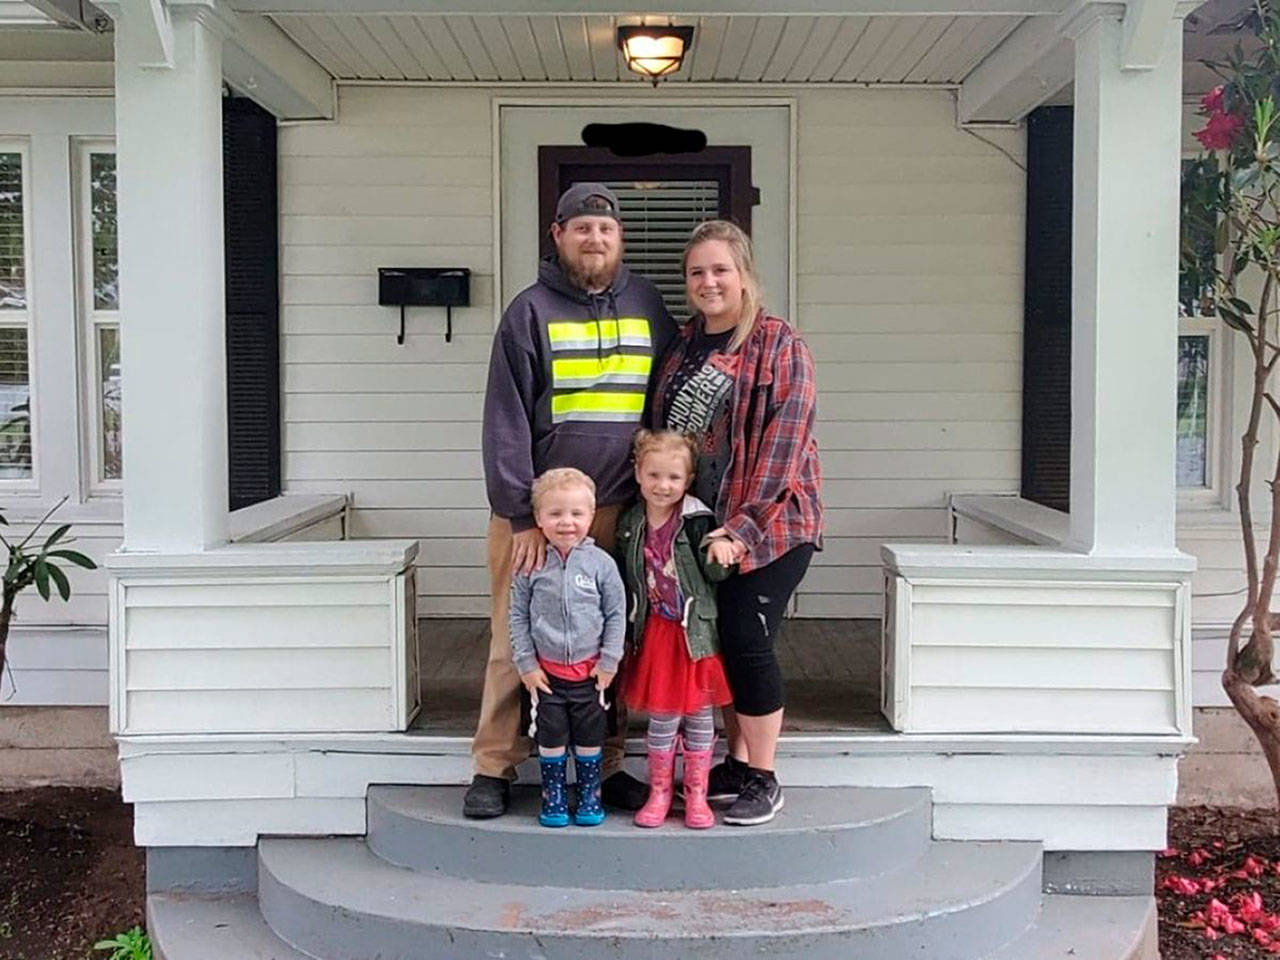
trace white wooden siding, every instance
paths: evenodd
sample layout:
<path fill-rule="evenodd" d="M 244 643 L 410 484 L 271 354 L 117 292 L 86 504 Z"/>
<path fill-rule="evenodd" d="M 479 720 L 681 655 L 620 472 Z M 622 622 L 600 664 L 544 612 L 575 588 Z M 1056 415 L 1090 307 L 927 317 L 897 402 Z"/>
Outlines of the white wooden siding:
<path fill-rule="evenodd" d="M 797 598 L 801 616 L 879 616 L 881 584 L 878 544 L 887 539 L 943 541 L 948 536 L 945 497 L 953 491 L 999 491 L 1016 487 L 1019 470 L 1023 172 L 997 149 L 954 127 L 954 103 L 945 92 L 803 91 L 797 98 L 797 322 L 818 358 L 820 443 L 826 480 L 827 542 Z M 487 512 L 479 455 L 480 413 L 494 319 L 491 98 L 503 90 L 341 88 L 340 122 L 281 129 L 281 178 L 285 484 L 291 492 L 350 491 L 353 495 L 350 537 L 418 538 L 419 611 L 426 616 L 488 614 L 488 584 L 483 541 Z M 467 266 L 473 271 L 473 306 L 454 310 L 454 341 L 444 344 L 442 310 L 409 309 L 406 345 L 396 346 L 397 311 L 376 306 L 376 267 L 411 264 Z M 1020 132 L 985 131 L 1016 158 L 1024 151 Z"/>
<path fill-rule="evenodd" d="M 112 624 L 116 662 L 112 664 L 113 730 L 121 734 L 374 731 L 403 730 L 416 710 L 416 676 L 408 656 L 413 604 L 406 602 L 405 573 L 326 571 L 322 553 L 312 570 L 265 576 L 260 571 L 273 569 L 279 552 L 270 543 L 239 554 L 255 572 L 237 576 L 197 567 L 189 571 L 153 574 L 116 570 L 112 581 L 116 614 Z M 339 565 L 345 553 L 335 550 L 329 562 Z"/>
<path fill-rule="evenodd" d="M 883 698 L 894 728 L 908 732 L 960 733 L 977 732 L 1175 733 L 1188 725 L 1181 709 L 1183 610 L 1179 584 L 1072 581 L 1070 573 L 1044 574 L 1025 581 L 1016 567 L 1013 576 L 939 580 L 890 574 L 889 593 L 895 605 L 889 686 Z"/>

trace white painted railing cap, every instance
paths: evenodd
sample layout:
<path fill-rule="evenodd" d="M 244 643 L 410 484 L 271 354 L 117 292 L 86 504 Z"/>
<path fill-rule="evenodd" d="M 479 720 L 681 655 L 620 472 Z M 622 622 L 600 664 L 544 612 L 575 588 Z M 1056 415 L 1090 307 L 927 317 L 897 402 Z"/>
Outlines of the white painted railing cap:
<path fill-rule="evenodd" d="M 318 576 L 343 575 L 394 576 L 409 567 L 417 556 L 419 545 L 417 540 L 349 540 L 345 541 L 285 542 L 230 544 L 200 552 L 169 554 L 117 551 L 106 558 L 105 566 L 113 574 L 153 575 L 171 573 L 186 576 L 201 573 L 283 575 L 295 576 L 312 573 Z"/>
<path fill-rule="evenodd" d="M 1195 570 L 1196 558 L 1175 550 L 1150 554 L 1116 555 L 1087 554 L 1038 545 L 974 545 L 887 543 L 881 547 L 882 560 L 888 570 L 911 579 L 953 579 L 993 576 L 1003 579 L 1120 579 L 1124 580 L 1185 579 Z"/>

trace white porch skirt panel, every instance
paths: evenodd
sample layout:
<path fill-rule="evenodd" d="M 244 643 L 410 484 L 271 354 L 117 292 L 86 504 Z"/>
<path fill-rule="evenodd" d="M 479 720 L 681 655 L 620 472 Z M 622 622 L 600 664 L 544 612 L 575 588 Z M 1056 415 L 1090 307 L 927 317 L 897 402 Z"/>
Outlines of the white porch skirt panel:
<path fill-rule="evenodd" d="M 1048 850 L 1158 850 L 1165 846 L 1165 807 L 1174 801 L 1177 757 L 1188 742 L 1181 738 L 1053 737 L 960 738 L 868 735 L 784 739 L 779 756 L 780 777 L 787 785 L 931 786 L 936 839 L 1016 839 L 1041 841 Z M 369 784 L 464 784 L 472 772 L 467 738 L 368 736 L 121 738 L 120 751 L 125 801 L 135 804 L 135 840 L 141 845 L 249 846 L 261 835 L 362 835 L 365 830 L 365 795 Z M 641 773 L 643 744 L 632 742 L 628 763 Z M 521 771 L 524 782 L 537 782 L 532 761 Z"/>
<path fill-rule="evenodd" d="M 896 730 L 911 733 L 1084 733 L 1190 735 L 1190 575 L 1194 559 L 1175 552 L 1167 556 L 1097 557 L 1036 545 L 949 546 L 888 544 L 884 548 L 887 615 L 882 646 L 882 710 Z"/>
<path fill-rule="evenodd" d="M 365 542 L 235 544 L 190 555 L 115 554 L 111 559 L 111 729 L 118 734 L 202 734 L 405 730 L 418 708 L 417 646 L 413 557 L 417 545 L 407 541 Z"/>

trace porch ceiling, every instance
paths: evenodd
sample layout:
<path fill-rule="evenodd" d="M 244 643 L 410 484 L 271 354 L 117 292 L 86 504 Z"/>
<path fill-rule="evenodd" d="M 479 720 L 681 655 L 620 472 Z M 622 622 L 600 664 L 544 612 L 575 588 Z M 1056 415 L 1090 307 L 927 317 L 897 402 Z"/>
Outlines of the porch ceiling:
<path fill-rule="evenodd" d="M 346 80 L 563 81 L 644 81 L 627 70 L 614 42 L 617 25 L 642 23 L 645 18 L 607 15 L 469 15 L 272 13 L 271 18 L 335 77 Z M 964 15 L 676 16 L 671 21 L 696 27 L 691 55 L 671 82 L 764 82 L 958 83 L 1028 17 L 1021 14 Z"/>

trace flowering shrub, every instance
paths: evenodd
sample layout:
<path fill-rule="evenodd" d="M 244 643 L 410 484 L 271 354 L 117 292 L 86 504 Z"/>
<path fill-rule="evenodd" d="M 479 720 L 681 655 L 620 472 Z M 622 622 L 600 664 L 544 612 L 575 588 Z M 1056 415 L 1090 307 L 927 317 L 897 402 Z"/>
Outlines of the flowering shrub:
<path fill-rule="evenodd" d="M 1271 6 L 1280 0 L 1255 0 L 1254 12 L 1260 44 L 1247 58 L 1239 45 L 1225 63 L 1208 63 L 1224 81 L 1202 99 L 1199 111 L 1206 125 L 1194 134 L 1209 153 L 1193 164 L 1191 183 L 1184 183 L 1182 202 L 1184 236 L 1213 236 L 1211 251 L 1183 241 L 1181 290 L 1192 289 L 1203 313 L 1215 313 L 1246 340 L 1254 364 L 1248 422 L 1241 439 L 1241 465 L 1236 489 L 1246 571 L 1246 599 L 1229 632 L 1222 685 L 1233 705 L 1258 738 L 1268 759 L 1277 794 L 1280 798 L 1280 705 L 1254 688 L 1273 683 L 1274 630 L 1280 627 L 1280 616 L 1272 611 L 1280 568 L 1280 535 L 1272 535 L 1263 550 L 1255 533 L 1253 495 L 1255 459 L 1265 415 L 1280 425 L 1280 402 L 1272 388 L 1272 375 L 1280 361 L 1280 129 L 1276 106 L 1280 98 L 1280 15 Z M 1270 488 L 1272 517 L 1280 523 L 1280 461 L 1273 470 L 1258 469 Z"/>

